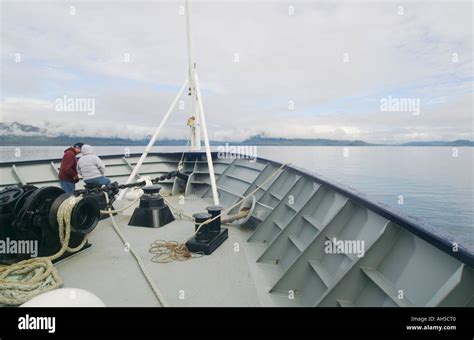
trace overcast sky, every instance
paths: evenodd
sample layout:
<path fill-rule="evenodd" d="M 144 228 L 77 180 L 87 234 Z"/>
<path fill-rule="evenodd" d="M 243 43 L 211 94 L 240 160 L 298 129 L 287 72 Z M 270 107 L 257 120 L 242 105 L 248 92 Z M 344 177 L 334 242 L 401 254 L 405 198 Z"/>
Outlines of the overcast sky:
<path fill-rule="evenodd" d="M 375 142 L 402 142 L 416 140 L 440 140 L 473 139 L 473 27 L 472 1 L 418 1 L 414 2 L 372 1 L 294 1 L 194 1 L 192 15 L 195 53 L 210 137 L 215 140 L 239 140 L 261 133 L 271 137 L 357 139 Z M 153 133 L 187 75 L 187 59 L 185 17 L 180 11 L 183 1 L 61 1 L 1 1 L 1 122 L 15 121 L 47 128 L 58 133 L 94 136 L 115 136 L 140 138 Z M 55 100 L 62 97 L 95 99 L 95 115 L 55 111 Z M 161 136 L 171 138 L 187 138 L 186 120 L 189 114 L 188 96 L 184 110 L 176 109 Z M 419 114 L 394 109 L 381 111 L 381 99 L 419 99 Z"/>

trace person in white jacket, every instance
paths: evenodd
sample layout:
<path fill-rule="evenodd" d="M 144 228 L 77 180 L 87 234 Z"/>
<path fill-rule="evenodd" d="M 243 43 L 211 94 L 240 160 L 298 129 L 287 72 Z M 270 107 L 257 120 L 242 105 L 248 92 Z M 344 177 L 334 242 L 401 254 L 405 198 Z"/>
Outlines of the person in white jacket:
<path fill-rule="evenodd" d="M 104 176 L 105 172 L 105 165 L 103 161 L 95 154 L 91 146 L 87 144 L 84 144 L 81 149 L 82 157 L 78 160 L 77 169 L 79 173 L 83 178 L 86 184 L 90 184 L 107 185 L 111 183 L 110 179 Z"/>

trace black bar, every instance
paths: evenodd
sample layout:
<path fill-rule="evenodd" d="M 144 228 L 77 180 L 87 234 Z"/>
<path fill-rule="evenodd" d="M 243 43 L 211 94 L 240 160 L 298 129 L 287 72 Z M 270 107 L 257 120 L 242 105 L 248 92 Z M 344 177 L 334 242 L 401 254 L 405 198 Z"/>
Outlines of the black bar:
<path fill-rule="evenodd" d="M 134 339 L 141 337 L 159 339 L 165 334 L 195 338 L 199 336 L 223 338 L 227 334 L 244 338 L 261 334 L 267 336 L 288 335 L 290 340 L 304 337 L 317 339 L 322 335 L 347 338 L 360 337 L 422 338 L 473 339 L 472 308 L 287 308 L 0 308 L 0 336 L 2 340 L 15 338 L 38 337 L 42 338 L 55 337 L 110 337 L 125 336 Z M 47 329 L 39 330 L 19 330 L 19 320 L 27 315 L 30 321 L 32 317 L 55 317 L 55 333 L 49 333 Z M 449 330 L 444 329 L 438 330 L 430 329 L 408 330 L 407 326 L 437 326 L 457 327 Z"/>

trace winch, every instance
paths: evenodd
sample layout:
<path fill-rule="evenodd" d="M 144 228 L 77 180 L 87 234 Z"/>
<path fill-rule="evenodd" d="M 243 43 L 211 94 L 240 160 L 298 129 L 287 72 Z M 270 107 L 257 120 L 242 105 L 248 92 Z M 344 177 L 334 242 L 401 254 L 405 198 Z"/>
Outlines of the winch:
<path fill-rule="evenodd" d="M 27 185 L 17 185 L 3 189 L 0 193 L 0 241 L 7 242 L 16 242 L 23 241 L 35 242 L 35 255 L 22 252 L 4 252 L 0 253 L 0 263 L 12 263 L 27 259 L 33 256 L 50 256 L 58 252 L 61 247 L 57 218 L 59 206 L 72 194 L 67 194 L 59 187 L 47 187 L 39 188 Z M 83 197 L 73 208 L 71 214 L 71 227 L 69 243 L 71 249 L 81 244 L 87 234 L 91 232 L 97 225 L 99 216 L 99 206 L 96 200 L 90 197 Z M 85 247 L 90 246 L 86 243 Z"/>
<path fill-rule="evenodd" d="M 69 248 L 76 248 L 82 243 L 87 235 L 97 226 L 99 219 L 108 217 L 108 213 L 101 215 L 101 211 L 112 209 L 112 205 L 118 192 L 122 189 L 145 186 L 145 181 L 120 185 L 116 181 L 106 186 L 87 186 L 83 189 L 75 191 L 71 194 L 58 187 L 51 186 L 39 188 L 35 186 L 18 184 L 0 190 L 0 243 L 4 244 L 14 242 L 35 242 L 37 249 L 36 254 L 0 251 L 0 263 L 10 264 L 36 256 L 42 257 L 56 254 L 62 248 L 58 219 L 58 214 L 61 204 L 72 196 L 80 197 L 73 206 L 71 212 Z M 150 208 L 153 224 L 153 217 L 158 209 L 163 217 L 158 223 L 168 223 L 175 219 L 164 202 L 162 198 L 153 191 L 160 191 L 152 186 L 148 188 L 144 188 L 145 194 L 139 206 L 143 208 Z M 174 171 L 151 180 L 153 184 L 176 176 L 187 180 L 187 175 Z M 71 255 L 67 252 L 57 260 Z M 91 246 L 86 243 L 82 249 Z"/>

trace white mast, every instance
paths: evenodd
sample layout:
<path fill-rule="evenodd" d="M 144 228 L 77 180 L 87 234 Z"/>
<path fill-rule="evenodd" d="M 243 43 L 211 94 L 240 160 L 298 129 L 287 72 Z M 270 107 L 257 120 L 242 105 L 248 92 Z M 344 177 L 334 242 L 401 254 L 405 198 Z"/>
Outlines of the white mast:
<path fill-rule="evenodd" d="M 215 176 L 210 148 L 206 124 L 202 101 L 201 93 L 198 80 L 197 73 L 195 73 L 194 78 L 198 101 L 199 106 L 199 110 L 203 127 L 204 135 L 204 139 L 206 152 L 206 156 L 207 160 L 213 196 L 213 200 L 215 205 L 219 205 L 219 201 L 216 183 Z"/>
<path fill-rule="evenodd" d="M 187 29 L 188 54 L 189 70 L 189 81 L 191 92 L 191 97 L 192 113 L 195 118 L 195 128 L 191 131 L 193 131 L 191 146 L 192 144 L 192 150 L 200 150 L 201 145 L 200 134 L 201 123 L 202 123 L 204 138 L 205 148 L 212 191 L 214 204 L 218 206 L 219 202 L 211 151 L 210 147 L 203 106 L 201 93 L 198 81 L 196 64 L 193 57 L 191 29 L 191 9 L 190 0 L 186 0 L 185 5 Z M 195 114 L 198 109 L 199 115 Z"/>
<path fill-rule="evenodd" d="M 219 202 L 211 151 L 210 147 L 200 89 L 197 77 L 196 63 L 195 63 L 192 52 L 191 32 L 190 7 L 189 0 L 186 0 L 185 4 L 187 31 L 188 61 L 189 65 L 189 75 L 174 100 L 151 139 L 126 182 L 127 184 L 135 180 L 139 173 L 140 168 L 155 142 L 161 130 L 174 109 L 177 102 L 188 85 L 191 93 L 191 108 L 194 119 L 194 128 L 192 128 L 191 145 L 191 150 L 200 150 L 201 146 L 201 140 L 200 136 L 201 122 L 204 134 L 204 139 L 206 155 L 208 166 L 214 204 L 218 206 Z M 123 198 L 126 190 L 122 190 L 118 197 L 119 200 Z"/>
<path fill-rule="evenodd" d="M 191 21 L 191 6 L 190 1 L 186 0 L 185 3 L 186 27 L 187 29 L 187 47 L 188 55 L 189 77 L 189 86 L 191 101 L 191 114 L 194 119 L 194 127 L 191 127 L 191 150 L 196 151 L 201 150 L 200 125 L 200 118 L 198 114 L 196 114 L 197 102 L 197 96 L 194 78 L 194 74 L 196 70 L 196 63 L 194 59 L 193 52 L 192 44 Z"/>

